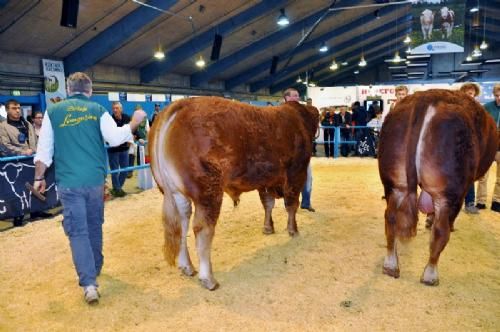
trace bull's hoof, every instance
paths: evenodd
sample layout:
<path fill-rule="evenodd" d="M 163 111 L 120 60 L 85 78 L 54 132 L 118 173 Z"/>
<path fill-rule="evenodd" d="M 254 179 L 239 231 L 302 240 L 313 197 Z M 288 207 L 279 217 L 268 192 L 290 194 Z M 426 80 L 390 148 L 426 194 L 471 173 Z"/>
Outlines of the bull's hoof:
<path fill-rule="evenodd" d="M 399 268 L 394 269 L 387 267 L 384 266 L 383 269 L 383 273 L 387 275 L 395 278 L 399 278 L 400 276 L 400 272 Z"/>
<path fill-rule="evenodd" d="M 263 234 L 264 234 L 268 235 L 273 234 L 275 233 L 274 228 L 272 228 L 264 227 L 263 230 Z"/>
<path fill-rule="evenodd" d="M 186 276 L 191 277 L 195 275 L 196 275 L 197 271 L 191 266 L 185 266 L 183 267 L 179 267 L 180 271 Z"/>
<path fill-rule="evenodd" d="M 426 280 L 422 277 L 420 280 L 420 282 L 428 286 L 438 286 L 439 284 L 439 279 L 434 279 Z"/>
<path fill-rule="evenodd" d="M 298 230 L 291 230 L 293 231 L 288 230 L 289 236 L 291 237 L 295 237 L 299 235 L 299 234 Z"/>
<path fill-rule="evenodd" d="M 214 279 L 212 278 L 210 279 L 199 279 L 202 286 L 207 289 L 211 291 L 215 290 L 219 287 L 219 283 Z"/>

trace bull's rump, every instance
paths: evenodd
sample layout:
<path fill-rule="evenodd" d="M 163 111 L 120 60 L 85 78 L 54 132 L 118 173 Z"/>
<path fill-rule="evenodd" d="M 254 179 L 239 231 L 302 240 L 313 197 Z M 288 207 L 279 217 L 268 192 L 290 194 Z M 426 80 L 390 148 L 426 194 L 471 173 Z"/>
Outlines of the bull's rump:
<path fill-rule="evenodd" d="M 497 143 L 495 124 L 491 118 L 477 102 L 460 92 L 436 89 L 417 93 L 404 99 L 386 118 L 382 130 L 379 149 L 379 170 L 383 184 L 391 186 L 403 185 L 411 190 L 418 184 L 425 190 L 431 193 L 454 187 L 467 187 L 475 180 L 484 174 L 493 161 Z"/>
<path fill-rule="evenodd" d="M 152 138 L 152 145 L 161 144 L 163 157 L 169 160 L 179 172 L 184 188 L 179 188 L 188 196 L 196 196 L 196 188 L 190 183 L 200 183 L 206 175 L 220 178 L 220 186 L 226 191 L 241 192 L 264 188 L 281 187 L 285 184 L 288 172 L 304 173 L 304 175 L 298 175 L 300 181 L 305 182 L 305 171 L 311 154 L 311 135 L 305 127 L 301 117 L 291 106 L 285 105 L 274 107 L 258 107 L 217 97 L 198 97 L 175 102 L 154 124 L 151 133 L 158 132 L 173 118 L 161 143 Z M 152 160 L 152 168 L 156 167 Z"/>

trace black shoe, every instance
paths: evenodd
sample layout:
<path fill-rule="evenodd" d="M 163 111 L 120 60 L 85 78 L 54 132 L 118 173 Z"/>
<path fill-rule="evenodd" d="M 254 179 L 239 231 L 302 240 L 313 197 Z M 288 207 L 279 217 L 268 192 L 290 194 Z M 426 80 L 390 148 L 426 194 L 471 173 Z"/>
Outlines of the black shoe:
<path fill-rule="evenodd" d="M 301 209 L 305 209 L 311 212 L 315 212 L 315 209 L 311 207 L 301 207 Z"/>
<path fill-rule="evenodd" d="M 19 216 L 21 217 L 14 217 L 13 222 L 13 226 L 16 227 L 20 227 L 24 226 L 24 216 Z"/>
<path fill-rule="evenodd" d="M 497 202 L 493 201 L 492 203 L 491 210 L 496 212 L 500 212 L 500 202 Z"/>
<path fill-rule="evenodd" d="M 486 209 L 486 205 L 481 203 L 477 203 L 476 206 L 477 209 Z"/>

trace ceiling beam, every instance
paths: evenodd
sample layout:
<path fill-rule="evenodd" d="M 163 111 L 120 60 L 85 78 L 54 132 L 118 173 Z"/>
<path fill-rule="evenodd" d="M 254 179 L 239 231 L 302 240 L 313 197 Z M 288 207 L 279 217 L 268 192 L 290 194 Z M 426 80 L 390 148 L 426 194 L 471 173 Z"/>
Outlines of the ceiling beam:
<path fill-rule="evenodd" d="M 377 20 L 373 13 L 368 14 L 328 32 L 313 40 L 304 43 L 296 49 L 295 56 L 301 52 L 309 51 L 310 49 L 315 48 L 323 42 L 327 42 L 333 38 L 338 38 L 345 34 L 349 34 L 353 30 Z M 267 60 L 255 66 L 226 80 L 225 86 L 227 90 L 231 90 L 240 85 L 250 81 L 253 77 L 257 76 L 262 72 L 270 68 L 270 60 Z M 382 19 L 386 16 L 388 16 L 399 9 L 397 6 L 388 6 L 381 9 L 379 14 Z M 289 57 L 289 53 L 288 51 L 278 55 L 280 61 L 286 61 Z M 334 46 L 330 45 L 330 48 L 338 49 L 337 45 Z"/>
<path fill-rule="evenodd" d="M 342 55 L 342 58 L 349 58 L 358 57 L 364 50 L 366 59 L 371 52 L 365 50 L 375 49 L 377 46 L 402 38 L 411 31 L 411 28 L 407 28 L 405 29 L 389 35 L 382 36 L 378 39 L 377 39 L 366 45 L 363 45 L 345 55 Z M 295 75 L 293 77 L 286 79 L 281 82 L 274 84 L 270 86 L 270 90 L 271 94 L 273 94 L 295 84 Z M 318 72 L 324 69 L 329 67 L 331 61 L 327 61 L 320 64 L 312 68 L 313 72 Z M 365 39 L 370 37 L 363 35 L 356 38 L 361 38 Z M 298 68 L 301 69 L 309 66 L 305 65 Z M 319 78 L 321 79 L 321 75 Z"/>
<path fill-rule="evenodd" d="M 323 16 L 326 10 L 331 6 L 327 6 L 317 11 L 313 14 L 297 22 L 291 24 L 285 28 L 277 31 L 233 53 L 213 64 L 209 66 L 202 72 L 191 75 L 191 86 L 198 86 L 210 80 L 216 75 L 221 73 L 233 66 L 238 64 L 248 59 L 254 54 L 267 49 L 289 38 L 302 31 L 306 27 L 310 26 Z M 361 0 L 346 0 L 345 5 L 350 6 L 356 5 L 362 2 Z M 325 18 L 326 19 L 331 16 L 341 14 L 342 10 L 338 11 L 329 11 Z M 270 68 L 270 61 L 268 68 Z"/>
<path fill-rule="evenodd" d="M 397 24 L 402 24 L 411 23 L 413 15 L 409 14 L 387 23 L 366 33 L 346 41 L 324 53 L 319 54 L 319 53 L 302 60 L 288 67 L 286 72 L 280 72 L 273 76 L 270 76 L 264 79 L 251 84 L 250 85 L 250 91 L 255 92 L 263 88 L 271 86 L 276 82 L 288 76 L 293 73 L 301 70 L 304 68 L 310 67 L 313 63 L 326 58 L 331 59 L 332 56 L 340 52 L 344 49 L 348 48 L 357 43 L 362 43 L 369 38 L 383 33 L 392 28 Z M 369 50 L 369 47 L 364 48 Z"/>
<path fill-rule="evenodd" d="M 164 14 L 160 11 L 143 6 L 139 7 L 113 24 L 64 58 L 64 65 L 66 73 L 71 73 L 79 71 L 83 71 L 89 68 L 111 54 L 111 53 L 122 45 L 145 26 L 158 17 Z M 147 3 L 163 10 L 167 10 L 177 2 L 177 0 L 152 0 Z"/>
<path fill-rule="evenodd" d="M 193 56 L 213 43 L 215 33 L 224 37 L 235 31 L 238 28 L 253 21 L 259 17 L 267 14 L 268 12 L 286 4 L 287 0 L 263 0 L 257 4 L 232 17 L 212 28 L 188 40 L 184 43 L 170 51 L 166 55 L 165 60 L 151 62 L 140 69 L 141 82 L 150 82 L 158 77 L 171 71 L 178 64 Z"/>

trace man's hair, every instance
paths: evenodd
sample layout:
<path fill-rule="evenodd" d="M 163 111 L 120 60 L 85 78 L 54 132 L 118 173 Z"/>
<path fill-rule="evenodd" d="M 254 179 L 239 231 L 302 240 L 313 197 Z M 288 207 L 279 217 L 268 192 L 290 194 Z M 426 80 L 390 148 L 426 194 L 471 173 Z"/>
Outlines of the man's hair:
<path fill-rule="evenodd" d="M 69 95 L 74 95 L 72 94 L 80 93 L 85 95 L 90 96 L 92 92 L 92 82 L 89 76 L 82 72 L 76 72 L 72 74 L 67 78 L 67 87 Z"/>
<path fill-rule="evenodd" d="M 500 83 L 498 83 L 494 85 L 493 90 L 493 94 L 497 93 L 495 92 L 500 92 Z"/>
<path fill-rule="evenodd" d="M 283 96 L 284 98 L 289 96 L 292 94 L 290 93 L 294 91 L 298 93 L 298 90 L 294 88 L 289 88 L 284 91 Z"/>
<path fill-rule="evenodd" d="M 113 101 L 112 104 L 112 106 L 120 106 L 118 107 L 122 108 L 122 106 L 121 102 L 117 101 Z"/>
<path fill-rule="evenodd" d="M 306 102 L 307 101 L 311 101 L 312 103 L 312 98 L 307 98 Z"/>
<path fill-rule="evenodd" d="M 360 106 L 360 102 L 359 101 L 355 101 L 353 104 L 353 106 L 361 107 Z"/>
<path fill-rule="evenodd" d="M 5 105 L 6 110 L 10 108 L 11 105 L 20 105 L 20 104 L 17 100 L 13 99 L 11 99 L 7 101 Z"/>
<path fill-rule="evenodd" d="M 397 92 L 405 90 L 407 94 L 408 92 L 408 87 L 404 85 L 398 85 L 400 86 L 396 86 L 395 89 L 396 94 Z"/>
<path fill-rule="evenodd" d="M 470 82 L 466 82 L 468 83 L 464 83 L 460 88 L 461 93 L 462 92 L 466 92 L 468 90 L 474 90 L 475 94 L 475 96 L 478 96 L 480 93 L 480 89 L 478 85 L 474 83 Z"/>

